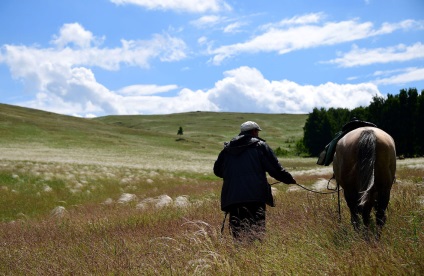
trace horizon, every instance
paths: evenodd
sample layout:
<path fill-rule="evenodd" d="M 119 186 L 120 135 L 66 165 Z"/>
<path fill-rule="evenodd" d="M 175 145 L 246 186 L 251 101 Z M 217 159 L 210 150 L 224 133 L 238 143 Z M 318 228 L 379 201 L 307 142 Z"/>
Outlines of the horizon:
<path fill-rule="evenodd" d="M 320 1 L 304 0 L 294 2 L 271 0 L 260 4 L 234 0 L 212 0 L 205 3 L 199 0 L 163 1 L 154 3 L 146 0 L 95 0 L 91 1 L 75 0 L 51 1 L 41 4 L 36 1 L 15 1 L 8 0 L 0 2 L 0 23 L 8 28 L 0 29 L 0 103 L 25 107 L 61 114 L 87 118 L 114 115 L 159 115 L 201 111 L 206 112 L 258 113 L 271 114 L 308 114 L 315 108 L 353 108 L 369 105 L 374 96 L 385 97 L 389 94 L 396 95 L 402 89 L 416 88 L 419 92 L 424 89 L 424 2 L 419 0 L 359 0 L 341 4 L 335 0 Z"/>

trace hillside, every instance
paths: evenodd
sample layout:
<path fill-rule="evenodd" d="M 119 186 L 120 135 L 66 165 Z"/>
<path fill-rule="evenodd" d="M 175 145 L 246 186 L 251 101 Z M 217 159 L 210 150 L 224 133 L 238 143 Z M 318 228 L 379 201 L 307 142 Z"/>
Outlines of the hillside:
<path fill-rule="evenodd" d="M 248 120 L 256 121 L 262 128 L 261 136 L 269 142 L 274 147 L 282 147 L 286 148 L 294 146 L 294 142 L 303 137 L 303 128 L 307 115 L 303 114 L 299 115 L 289 114 L 267 114 L 245 113 L 227 113 L 205 112 L 189 112 L 166 115 L 145 115 L 123 116 L 107 116 L 94 119 L 111 125 L 122 126 L 133 129 L 142 130 L 157 136 L 175 137 L 180 126 L 183 128 L 184 132 L 180 139 L 200 144 L 204 147 L 208 147 L 217 148 L 217 144 L 222 145 L 222 142 L 227 141 L 238 133 L 240 124 Z"/>
<path fill-rule="evenodd" d="M 295 141 L 301 138 L 303 134 L 303 128 L 307 115 L 267 114 L 194 112 L 164 115 L 109 116 L 92 119 L 79 118 L 10 105 L 0 104 L 0 147 L 23 147 L 30 151 L 31 145 L 52 149 L 74 149 L 105 150 L 131 154 L 144 154 L 148 155 L 168 152 L 174 155 L 179 151 L 190 152 L 194 154 L 216 154 L 221 148 L 223 142 L 228 140 L 238 133 L 240 123 L 249 120 L 256 120 L 264 130 L 260 133 L 273 148 L 279 147 L 289 149 L 294 147 Z M 180 125 L 184 131 L 184 135 L 176 135 Z"/>
<path fill-rule="evenodd" d="M 0 145 L 21 144 L 37 144 L 55 148 L 82 147 L 95 147 L 108 146 L 116 144 L 121 140 L 130 141 L 134 136 L 143 134 L 142 130 L 136 131 L 113 126 L 109 126 L 93 120 L 62 115 L 44 111 L 3 104 L 0 104 Z"/>

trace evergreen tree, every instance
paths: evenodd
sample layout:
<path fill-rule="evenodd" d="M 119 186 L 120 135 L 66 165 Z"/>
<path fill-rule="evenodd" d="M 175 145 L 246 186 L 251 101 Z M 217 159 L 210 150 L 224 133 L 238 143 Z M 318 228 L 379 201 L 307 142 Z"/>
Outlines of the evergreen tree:
<path fill-rule="evenodd" d="M 309 114 L 304 127 L 304 135 L 303 140 L 298 141 L 296 147 L 298 151 L 304 147 L 307 152 L 312 156 L 317 156 L 334 137 L 336 133 L 340 131 L 343 125 L 355 117 L 361 120 L 372 122 L 392 136 L 395 141 L 397 154 L 409 157 L 420 156 L 424 156 L 424 90 L 419 94 L 416 88 L 409 88 L 408 90 L 402 89 L 398 95 L 394 95 L 388 94 L 386 98 L 375 96 L 368 107 L 358 107 L 351 111 L 347 109 L 337 108 L 338 109 L 330 108 L 330 110 L 314 108 L 312 113 Z"/>
<path fill-rule="evenodd" d="M 423 156 L 424 154 L 424 90 L 422 90 L 420 95 L 417 98 L 417 115 L 415 119 L 416 134 L 415 145 L 415 153 L 413 154 Z"/>
<path fill-rule="evenodd" d="M 326 110 L 323 108 L 320 109 L 314 108 L 312 113 L 310 113 L 306 121 L 304 128 L 304 145 L 308 150 L 310 155 L 314 156 L 318 156 L 319 154 L 330 141 L 333 137 L 333 135 L 330 122 L 328 118 Z"/>
<path fill-rule="evenodd" d="M 177 135 L 183 135 L 183 128 L 180 126 L 178 130 Z"/>

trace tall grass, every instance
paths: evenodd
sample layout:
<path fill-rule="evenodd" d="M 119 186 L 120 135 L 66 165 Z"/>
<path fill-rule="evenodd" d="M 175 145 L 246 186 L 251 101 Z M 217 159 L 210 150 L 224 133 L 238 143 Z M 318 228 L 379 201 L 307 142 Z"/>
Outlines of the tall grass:
<path fill-rule="evenodd" d="M 197 112 L 158 116 L 114 116 L 88 120 L 0 104 L 0 275 L 264 275 L 423 275 L 424 203 L 424 158 L 398 161 L 397 182 L 393 187 L 388 213 L 388 220 L 380 240 L 367 240 L 353 230 L 346 205 L 342 199 L 342 220 L 338 223 L 337 196 L 312 194 L 295 186 L 276 184 L 276 208 L 268 208 L 266 237 L 263 241 L 249 244 L 233 243 L 228 231 L 228 221 L 222 236 L 220 230 L 224 217 L 219 204 L 221 181 L 212 174 L 213 163 L 223 143 L 237 133 L 239 123 L 248 120 L 256 120 L 264 130 L 261 134 L 268 140 L 272 148 L 280 147 L 287 150 L 301 135 L 306 115 L 214 113 Z M 316 190 L 332 176 L 332 168 L 317 166 L 314 159 L 290 157 L 279 161 L 293 174 L 298 182 Z M 157 203 L 165 194 L 167 199 L 188 198 L 189 206 Z M 181 125 L 184 129 L 183 139 L 176 139 L 176 132 Z"/>
<path fill-rule="evenodd" d="M 268 208 L 266 237 L 263 241 L 250 244 L 233 243 L 228 231 L 228 221 L 222 236 L 220 231 L 223 215 L 219 210 L 220 180 L 195 174 L 179 175 L 120 167 L 114 169 L 94 166 L 74 166 L 57 164 L 2 162 L 2 189 L 10 194 L 13 189 L 17 203 L 1 200 L 3 221 L 0 225 L 0 274 L 56 275 L 69 274 L 198 275 L 334 275 L 338 274 L 347 275 L 422 275 L 424 271 L 423 258 L 424 226 L 422 168 L 405 163 L 398 166 L 398 182 L 394 186 L 388 213 L 388 220 L 381 239 L 368 241 L 352 229 L 347 208 L 342 200 L 342 221 L 338 223 L 337 196 L 313 194 L 303 190 L 290 191 L 287 185 L 280 184 L 273 186 L 278 189 L 276 208 Z M 124 191 L 136 194 L 139 200 L 167 193 L 173 198 L 182 194 L 189 195 L 191 206 L 183 208 L 170 205 L 162 208 L 151 206 L 138 210 L 136 202 L 118 203 L 117 199 Z M 317 170 L 310 170 L 309 174 L 302 170 L 297 177 L 298 182 L 303 183 L 324 176 Z M 49 211 L 56 205 L 64 205 L 67 212 L 62 216 L 54 216 Z M 70 192 L 76 181 L 84 185 L 79 192 Z M 33 213 L 24 214 L 28 204 Z M 50 186 L 53 191 L 45 192 L 45 184 Z M 295 167 L 302 163 L 288 163 L 289 167 Z M 113 199 L 111 203 L 104 202 L 107 197 Z M 53 202 L 47 209 L 45 202 Z"/>

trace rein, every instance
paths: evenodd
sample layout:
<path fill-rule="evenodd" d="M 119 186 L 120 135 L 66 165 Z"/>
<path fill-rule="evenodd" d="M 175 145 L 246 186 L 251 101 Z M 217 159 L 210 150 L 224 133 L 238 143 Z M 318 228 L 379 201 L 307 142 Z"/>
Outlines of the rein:
<path fill-rule="evenodd" d="M 337 184 L 336 188 L 333 189 L 329 187 L 331 180 L 335 178 L 334 173 L 333 175 L 328 181 L 327 186 L 327 190 L 331 190 L 331 192 L 322 192 L 310 189 L 304 186 L 297 183 L 294 185 L 296 185 L 308 191 L 319 194 L 332 194 L 337 192 L 338 196 L 338 206 L 339 222 L 341 222 L 341 212 L 340 193 L 340 187 L 338 183 Z M 270 184 L 271 186 L 279 183 L 283 183 L 280 181 L 278 181 Z"/>
<path fill-rule="evenodd" d="M 335 189 L 331 189 L 329 186 L 331 180 L 334 179 L 334 174 L 328 181 L 327 186 L 327 190 L 331 190 L 331 192 L 322 192 L 310 189 L 304 186 L 297 183 L 294 184 L 306 190 L 314 193 L 323 194 L 332 194 L 338 192 L 339 192 L 339 187 L 337 184 L 337 187 Z M 278 181 L 276 182 L 268 184 L 271 185 L 271 186 L 276 184 L 283 183 L 280 181 Z"/>

